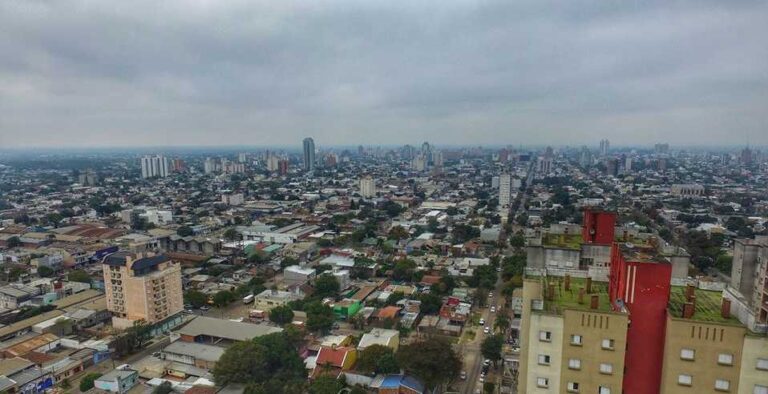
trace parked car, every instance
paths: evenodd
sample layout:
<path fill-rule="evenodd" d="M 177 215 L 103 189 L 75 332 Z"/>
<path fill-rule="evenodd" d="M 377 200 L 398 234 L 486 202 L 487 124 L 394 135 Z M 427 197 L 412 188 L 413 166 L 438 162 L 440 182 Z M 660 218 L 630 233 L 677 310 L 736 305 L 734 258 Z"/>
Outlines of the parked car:
<path fill-rule="evenodd" d="M 466 380 L 467 376 L 467 375 L 466 371 L 461 371 L 461 372 L 460 376 L 461 380 Z"/>
<path fill-rule="evenodd" d="M 479 321 L 479 324 L 484 326 L 485 325 L 485 321 L 482 317 Z"/>
<path fill-rule="evenodd" d="M 490 308 L 490 312 L 493 313 L 497 312 L 496 311 L 496 307 L 494 306 L 493 306 Z"/>
<path fill-rule="evenodd" d="M 488 327 L 484 327 L 484 331 L 483 329 L 484 334 L 489 334 L 490 332 L 490 328 Z"/>

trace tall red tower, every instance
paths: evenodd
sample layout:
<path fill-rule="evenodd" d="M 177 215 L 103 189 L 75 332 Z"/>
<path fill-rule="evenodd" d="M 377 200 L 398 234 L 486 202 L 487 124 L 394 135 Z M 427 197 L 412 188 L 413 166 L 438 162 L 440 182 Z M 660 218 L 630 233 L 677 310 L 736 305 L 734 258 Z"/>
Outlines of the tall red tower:
<path fill-rule="evenodd" d="M 660 388 L 663 359 L 667 308 L 670 296 L 671 264 L 659 256 L 653 247 L 641 247 L 615 243 L 612 250 L 611 269 L 609 280 L 609 296 L 614 310 L 626 310 L 629 316 L 630 325 L 627 334 L 627 346 L 625 356 L 625 370 L 623 387 L 624 393 L 641 394 L 657 394 Z"/>
<path fill-rule="evenodd" d="M 609 245 L 614 242 L 614 238 L 616 218 L 616 214 L 612 212 L 601 211 L 586 209 L 584 211 L 582 234 L 583 242 L 589 244 L 602 244 Z"/>

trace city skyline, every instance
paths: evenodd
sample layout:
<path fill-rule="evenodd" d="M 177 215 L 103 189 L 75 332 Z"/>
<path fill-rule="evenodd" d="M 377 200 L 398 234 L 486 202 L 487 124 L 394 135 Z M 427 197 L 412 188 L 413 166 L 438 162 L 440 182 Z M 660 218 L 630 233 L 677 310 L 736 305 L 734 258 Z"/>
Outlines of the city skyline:
<path fill-rule="evenodd" d="M 766 105 L 768 101 L 767 48 L 757 37 L 768 36 L 768 5 L 761 2 L 649 2 L 627 5 L 559 2 L 549 6 L 528 2 L 490 2 L 479 4 L 396 3 L 385 5 L 339 1 L 318 6 L 303 2 L 167 3 L 158 8 L 134 3 L 131 7 L 73 1 L 58 3 L 9 2 L 0 5 L 0 21 L 9 34 L 0 47 L 16 56 L 0 59 L 0 145 L 4 148 L 35 147 L 125 147 L 148 146 L 291 145 L 311 134 L 320 146 L 402 144 L 428 140 L 437 145 L 517 144 L 591 146 L 604 137 L 616 146 L 664 141 L 674 145 L 768 145 Z"/>

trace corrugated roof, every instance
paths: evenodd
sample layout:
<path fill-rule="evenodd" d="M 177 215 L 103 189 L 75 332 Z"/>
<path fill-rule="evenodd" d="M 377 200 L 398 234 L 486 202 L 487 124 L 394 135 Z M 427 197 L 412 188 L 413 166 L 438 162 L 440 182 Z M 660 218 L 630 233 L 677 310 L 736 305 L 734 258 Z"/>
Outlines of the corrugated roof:
<path fill-rule="evenodd" d="M 202 335 L 227 339 L 237 341 L 243 341 L 262 336 L 283 331 L 283 329 L 266 325 L 239 322 L 202 316 L 198 316 L 177 331 L 180 335 L 186 335 L 195 337 Z"/>

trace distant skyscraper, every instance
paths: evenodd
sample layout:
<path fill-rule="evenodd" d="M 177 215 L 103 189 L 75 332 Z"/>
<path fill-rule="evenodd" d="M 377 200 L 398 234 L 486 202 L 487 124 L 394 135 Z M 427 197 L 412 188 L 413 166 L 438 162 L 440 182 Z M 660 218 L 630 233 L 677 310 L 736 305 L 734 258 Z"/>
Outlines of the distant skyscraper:
<path fill-rule="evenodd" d="M 375 181 L 373 177 L 368 174 L 360 179 L 359 185 L 360 189 L 360 195 L 365 198 L 371 198 L 375 196 L 376 192 L 375 185 Z"/>
<path fill-rule="evenodd" d="M 141 160 L 141 164 L 142 178 L 167 177 L 169 173 L 169 169 L 168 160 L 163 156 L 157 155 L 159 156 L 143 156 Z"/>
<path fill-rule="evenodd" d="M 499 176 L 499 206 L 500 210 L 504 211 L 508 209 L 510 205 L 511 195 L 511 177 L 509 173 L 505 172 Z"/>
<path fill-rule="evenodd" d="M 608 139 L 604 139 L 600 141 L 600 155 L 602 156 L 606 156 L 608 153 L 610 148 L 610 144 Z"/>
<path fill-rule="evenodd" d="M 303 162 L 305 171 L 313 171 L 315 167 L 315 144 L 313 138 L 305 138 L 303 141 Z"/>

